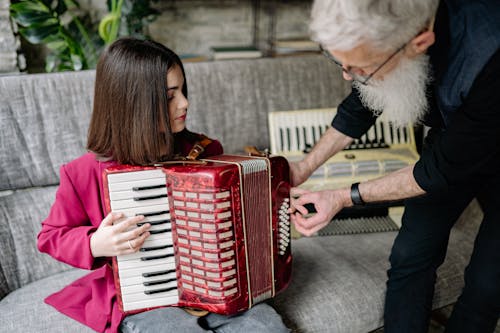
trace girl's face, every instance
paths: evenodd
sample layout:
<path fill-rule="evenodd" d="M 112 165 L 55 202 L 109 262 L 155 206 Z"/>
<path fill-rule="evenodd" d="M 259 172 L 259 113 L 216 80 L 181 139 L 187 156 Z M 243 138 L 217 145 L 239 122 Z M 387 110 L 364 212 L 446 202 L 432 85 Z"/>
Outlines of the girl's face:
<path fill-rule="evenodd" d="M 182 131 L 185 127 L 186 116 L 189 103 L 187 99 L 182 92 L 182 88 L 184 84 L 184 78 L 180 66 L 174 66 L 167 72 L 167 90 L 168 110 L 170 121 L 170 125 L 172 133 L 176 133 Z"/>

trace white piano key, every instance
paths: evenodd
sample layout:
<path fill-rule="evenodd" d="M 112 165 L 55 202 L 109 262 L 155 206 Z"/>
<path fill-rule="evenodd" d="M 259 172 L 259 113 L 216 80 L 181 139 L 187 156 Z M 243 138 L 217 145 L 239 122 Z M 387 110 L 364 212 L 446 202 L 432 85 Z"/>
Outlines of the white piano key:
<path fill-rule="evenodd" d="M 177 281 L 176 280 L 166 283 L 158 284 L 156 285 L 146 286 L 142 284 L 138 284 L 127 286 L 121 286 L 121 292 L 123 298 L 126 297 L 128 301 L 132 301 L 135 299 L 143 297 L 144 291 L 152 291 L 161 289 L 166 288 L 170 288 L 172 287 L 177 288 Z M 173 290 L 166 293 L 177 294 L 177 290 Z M 161 278 L 157 279 L 161 281 Z M 153 295 L 155 294 L 150 294 Z"/>
<path fill-rule="evenodd" d="M 162 233 L 160 234 L 152 234 L 148 237 L 147 237 L 145 243 L 144 241 L 143 247 L 147 247 L 151 246 L 150 244 L 158 242 L 161 242 L 167 244 L 171 244 L 173 243 L 172 234 L 170 233 Z"/>
<path fill-rule="evenodd" d="M 167 279 L 176 278 L 176 273 L 177 272 L 173 271 L 171 273 L 165 274 L 148 277 L 143 277 L 142 272 L 139 274 L 131 276 L 128 276 L 120 278 L 120 287 L 127 287 L 133 285 L 143 284 L 145 282 L 152 282 L 164 279 Z M 163 270 L 165 270 L 164 267 Z"/>
<path fill-rule="evenodd" d="M 148 257 L 168 254 L 173 255 L 174 251 L 173 247 L 169 247 L 164 249 L 148 251 L 138 251 L 134 253 L 118 256 L 117 259 L 119 263 L 120 266 L 123 261 L 138 259 L 142 257 Z"/>
<path fill-rule="evenodd" d="M 130 189 L 132 188 L 119 191 L 114 191 L 109 193 L 109 197 L 111 201 L 119 200 L 123 200 L 137 198 L 143 198 L 162 195 L 167 195 L 167 191 L 166 187 L 162 187 L 164 188 L 159 188 L 137 191 Z M 167 197 L 164 198 L 168 201 Z"/>
<path fill-rule="evenodd" d="M 157 186 L 160 185 L 166 186 L 166 179 L 165 175 L 161 175 L 160 177 L 156 178 L 144 179 L 131 181 L 121 182 L 110 182 L 108 175 L 108 188 L 110 192 L 115 192 L 122 191 L 131 190 L 135 187 Z"/>
<path fill-rule="evenodd" d="M 140 267 L 147 268 L 148 266 L 155 265 L 166 265 L 170 264 L 175 263 L 175 258 L 173 257 L 169 257 L 167 258 L 163 258 L 159 259 L 142 261 L 143 260 L 137 259 L 121 261 L 120 261 L 118 265 L 118 271 L 120 272 L 130 268 L 142 268 Z"/>
<path fill-rule="evenodd" d="M 159 178 L 165 178 L 165 174 L 159 167 L 158 169 L 146 170 L 135 171 L 129 172 L 120 172 L 116 173 L 108 174 L 108 183 L 113 184 L 123 182 L 138 181 L 136 180 L 142 181 L 146 179 Z"/>
<path fill-rule="evenodd" d="M 169 210 L 168 200 L 167 197 L 163 197 L 159 198 L 146 200 L 142 200 L 136 201 L 132 199 L 120 200 L 115 200 L 110 202 L 111 207 L 112 211 L 116 211 L 126 209 L 136 208 L 141 209 L 146 205 L 161 205 L 165 208 L 162 210 Z"/>
<path fill-rule="evenodd" d="M 118 272 L 120 280 L 134 277 L 138 276 L 142 276 L 142 274 L 146 273 L 150 273 L 161 272 L 167 270 L 176 269 L 175 262 L 166 263 L 162 262 L 160 263 L 151 263 L 151 265 L 146 267 L 131 267 L 122 269 L 118 268 Z"/>
<path fill-rule="evenodd" d="M 367 137 L 370 142 L 370 143 L 374 141 L 375 141 L 375 137 L 376 137 L 375 133 L 375 129 L 373 125 L 372 128 L 371 126 L 367 133 Z"/>
<path fill-rule="evenodd" d="M 159 295 L 159 298 L 151 298 L 143 300 L 131 302 L 124 302 L 124 311 L 130 311 L 134 310 L 147 308 L 152 307 L 171 305 L 178 303 L 179 299 L 178 295 Z"/>
<path fill-rule="evenodd" d="M 154 213 L 158 213 L 162 212 L 162 214 L 153 215 L 149 216 L 146 216 L 146 218 L 151 219 L 157 219 L 166 218 L 170 219 L 169 210 L 169 205 L 164 202 L 164 203 L 157 205 L 146 206 L 142 207 L 124 208 L 116 210 L 112 208 L 112 212 L 119 212 L 123 213 L 125 217 L 132 217 L 138 215 L 149 214 Z"/>

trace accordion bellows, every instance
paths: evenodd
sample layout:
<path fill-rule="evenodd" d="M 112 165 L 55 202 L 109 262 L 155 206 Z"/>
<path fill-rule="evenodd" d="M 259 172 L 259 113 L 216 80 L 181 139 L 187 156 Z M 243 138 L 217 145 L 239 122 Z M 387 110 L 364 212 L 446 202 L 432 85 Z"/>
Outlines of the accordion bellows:
<path fill-rule="evenodd" d="M 144 221 L 151 224 L 151 234 L 138 252 L 113 258 L 113 264 L 119 304 L 123 312 L 134 313 L 162 306 L 185 306 L 227 315 L 246 310 L 255 304 L 271 297 L 288 286 L 291 276 L 290 224 L 288 210 L 290 202 L 289 167 L 284 157 L 255 157 L 232 155 L 221 155 L 205 159 L 199 164 L 174 164 L 160 167 L 116 166 L 105 170 L 103 175 L 106 208 L 108 212 L 123 212 L 126 218 L 140 214 L 146 217 Z"/>

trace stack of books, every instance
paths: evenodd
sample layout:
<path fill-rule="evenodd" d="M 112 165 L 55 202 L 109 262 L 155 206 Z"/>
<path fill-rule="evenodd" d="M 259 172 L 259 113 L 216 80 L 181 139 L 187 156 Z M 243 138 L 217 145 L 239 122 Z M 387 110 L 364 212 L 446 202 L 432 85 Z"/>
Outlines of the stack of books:
<path fill-rule="evenodd" d="M 253 46 L 223 46 L 219 47 L 217 46 L 211 48 L 212 58 L 214 60 L 240 59 L 253 58 L 259 58 L 263 56 L 263 52 Z"/>

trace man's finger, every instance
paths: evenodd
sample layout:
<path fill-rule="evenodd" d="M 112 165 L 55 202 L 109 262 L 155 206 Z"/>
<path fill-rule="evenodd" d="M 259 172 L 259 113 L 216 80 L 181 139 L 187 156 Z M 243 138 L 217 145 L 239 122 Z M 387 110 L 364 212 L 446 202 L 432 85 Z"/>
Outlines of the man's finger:
<path fill-rule="evenodd" d="M 307 215 L 308 214 L 308 210 L 304 206 L 296 204 L 292 204 L 293 208 L 301 214 L 303 215 Z"/>
<path fill-rule="evenodd" d="M 290 195 L 293 197 L 298 197 L 304 194 L 310 193 L 310 191 L 296 187 L 292 187 L 290 190 Z"/>

